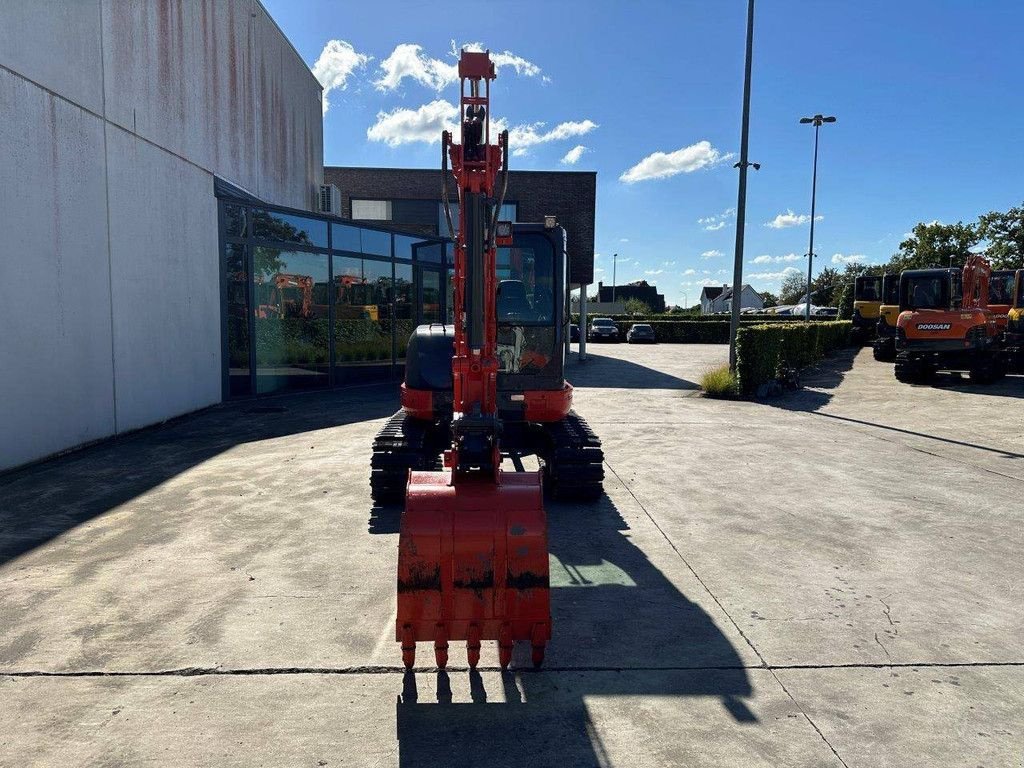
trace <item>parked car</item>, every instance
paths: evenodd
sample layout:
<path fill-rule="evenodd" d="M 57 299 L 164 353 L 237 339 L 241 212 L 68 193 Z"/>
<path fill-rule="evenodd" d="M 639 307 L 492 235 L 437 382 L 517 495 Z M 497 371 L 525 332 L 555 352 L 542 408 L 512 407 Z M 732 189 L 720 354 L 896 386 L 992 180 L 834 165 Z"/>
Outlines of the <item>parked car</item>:
<path fill-rule="evenodd" d="M 588 341 L 608 341 L 619 342 L 619 332 L 616 323 L 610 318 L 594 318 L 588 329 Z"/>
<path fill-rule="evenodd" d="M 654 328 L 650 325 L 637 323 L 631 326 L 626 335 L 626 339 L 628 343 L 656 343 Z"/>
<path fill-rule="evenodd" d="M 579 343 L 581 336 L 580 331 L 580 327 L 576 324 L 570 324 L 570 343 Z"/>

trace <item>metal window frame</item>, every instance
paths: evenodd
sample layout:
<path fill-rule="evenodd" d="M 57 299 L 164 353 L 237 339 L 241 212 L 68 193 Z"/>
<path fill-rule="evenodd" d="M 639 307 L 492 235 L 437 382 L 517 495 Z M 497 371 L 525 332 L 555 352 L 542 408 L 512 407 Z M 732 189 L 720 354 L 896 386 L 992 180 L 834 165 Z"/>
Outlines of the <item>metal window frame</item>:
<path fill-rule="evenodd" d="M 419 261 L 414 250 L 412 259 L 398 258 L 395 252 L 395 235 L 418 238 L 422 242 L 438 243 L 446 252 L 450 239 L 445 237 L 420 235 L 393 227 L 358 222 L 336 216 L 270 204 L 252 197 L 235 193 L 221 185 L 215 184 L 218 228 L 218 266 L 220 289 L 221 371 L 222 401 L 266 397 L 285 393 L 289 390 L 260 393 L 257 388 L 254 263 L 256 247 L 265 247 L 327 256 L 329 286 L 334 284 L 334 255 L 391 264 L 391 287 L 388 304 L 388 318 L 391 328 L 391 358 L 387 380 L 394 381 L 404 361 L 397 358 L 396 297 L 396 264 L 410 265 L 415 308 L 412 320 L 417 323 L 422 319 L 422 312 L 415 298 L 422 293 L 421 268 L 435 269 L 441 274 L 442 286 L 441 297 L 442 317 L 446 317 L 446 294 L 447 264 Z M 227 278 L 225 267 L 225 247 L 228 243 L 243 247 L 247 286 L 247 306 L 249 353 L 249 394 L 233 396 L 230 390 L 230 374 L 228 345 Z M 323 221 L 327 224 L 327 247 L 254 237 L 251 212 L 254 208 L 282 214 Z M 389 237 L 389 255 L 368 254 L 333 248 L 333 224 L 386 233 Z M 345 384 L 338 380 L 335 334 L 336 301 L 332 291 L 328 305 L 328 384 L 322 389 L 334 389 Z M 245 228 L 242 236 L 227 234 L 226 205 L 240 206 L 245 213 Z"/>

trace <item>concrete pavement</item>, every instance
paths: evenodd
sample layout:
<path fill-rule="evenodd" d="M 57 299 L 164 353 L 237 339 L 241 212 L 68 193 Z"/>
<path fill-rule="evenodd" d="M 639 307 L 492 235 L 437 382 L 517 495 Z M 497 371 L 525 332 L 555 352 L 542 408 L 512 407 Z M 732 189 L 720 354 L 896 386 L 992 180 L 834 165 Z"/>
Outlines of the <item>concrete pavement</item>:
<path fill-rule="evenodd" d="M 675 765 L 1020 766 L 1024 749 L 1024 617 L 1021 606 L 1024 423 L 1019 414 L 1024 378 L 984 390 L 950 379 L 935 388 L 901 386 L 866 350 L 831 361 L 804 380 L 809 388 L 768 403 L 724 402 L 698 397 L 699 373 L 726 358 L 722 346 L 591 347 L 592 360 L 570 365 L 579 410 L 606 442 L 607 496 L 595 507 L 549 506 L 555 637 L 544 670 L 499 674 L 495 649 L 485 647 L 480 676 L 458 669 L 403 675 L 393 634 L 397 514 L 371 508 L 366 478 L 372 436 L 397 405 L 392 387 L 374 387 L 225 406 L 0 479 L 0 764 L 69 765 Z M 453 645 L 452 664 L 463 666 L 462 650 Z"/>

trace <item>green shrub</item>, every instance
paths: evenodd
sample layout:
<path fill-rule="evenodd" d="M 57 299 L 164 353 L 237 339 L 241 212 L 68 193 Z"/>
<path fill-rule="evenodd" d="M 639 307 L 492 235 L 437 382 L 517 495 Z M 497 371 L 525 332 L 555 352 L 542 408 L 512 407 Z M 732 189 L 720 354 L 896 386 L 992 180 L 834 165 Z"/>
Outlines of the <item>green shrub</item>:
<path fill-rule="evenodd" d="M 830 321 L 788 325 L 784 324 L 764 324 L 742 327 L 738 330 L 736 347 L 737 361 L 737 383 L 740 392 L 745 395 L 754 395 L 762 385 L 777 378 L 782 368 L 803 368 L 817 361 L 834 350 L 848 345 L 852 326 L 849 321 Z"/>
<path fill-rule="evenodd" d="M 737 382 L 728 365 L 727 364 L 706 371 L 701 375 L 700 385 L 706 396 L 720 398 L 734 397 L 738 393 Z"/>
<path fill-rule="evenodd" d="M 665 343 L 729 343 L 729 321 L 713 323 L 684 320 L 657 320 L 655 321 L 645 321 L 654 329 L 656 342 Z M 616 321 L 621 339 L 625 339 L 626 333 L 634 321 Z"/>

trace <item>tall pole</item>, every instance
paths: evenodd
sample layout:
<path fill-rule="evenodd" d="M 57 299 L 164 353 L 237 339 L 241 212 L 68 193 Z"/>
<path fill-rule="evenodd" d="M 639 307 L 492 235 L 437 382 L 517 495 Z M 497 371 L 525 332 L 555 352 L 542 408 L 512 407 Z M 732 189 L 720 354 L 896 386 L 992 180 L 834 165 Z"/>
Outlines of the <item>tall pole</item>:
<path fill-rule="evenodd" d="M 616 281 L 617 255 L 616 252 L 613 256 L 613 270 L 612 303 L 615 304 Z"/>
<path fill-rule="evenodd" d="M 805 320 L 809 323 L 811 316 L 811 291 L 814 250 L 815 207 L 816 203 L 816 172 L 818 153 L 818 140 L 821 122 L 815 120 L 815 136 L 812 178 L 812 197 L 808 259 L 807 290 L 805 312 Z"/>
<path fill-rule="evenodd" d="M 736 339 L 739 323 L 742 300 L 742 274 L 744 247 L 745 212 L 748 160 L 748 147 L 753 35 L 754 11 L 754 0 L 748 0 L 746 39 L 745 70 L 742 116 L 740 158 L 737 164 L 739 171 L 739 183 L 737 207 L 735 248 L 733 282 L 733 297 L 731 307 L 729 364 L 732 371 L 736 373 Z"/>

